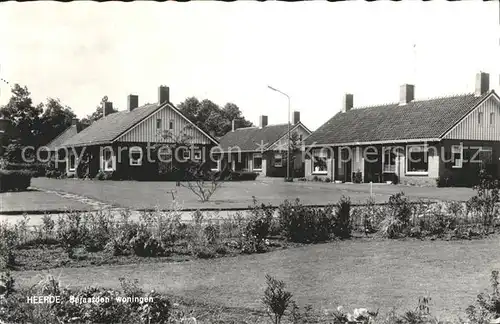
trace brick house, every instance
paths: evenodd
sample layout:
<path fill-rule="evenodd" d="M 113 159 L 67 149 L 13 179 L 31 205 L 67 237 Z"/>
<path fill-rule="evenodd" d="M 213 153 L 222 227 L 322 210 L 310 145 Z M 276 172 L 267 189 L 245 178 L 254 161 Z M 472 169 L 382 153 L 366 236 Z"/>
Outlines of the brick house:
<path fill-rule="evenodd" d="M 233 129 L 222 137 L 220 139 L 219 147 L 224 156 L 218 164 L 217 169 L 222 170 L 228 168 L 234 171 L 246 171 L 257 172 L 260 176 L 281 177 L 286 177 L 286 156 L 288 137 L 288 123 L 282 124 L 268 125 L 268 116 L 262 115 L 259 119 L 259 127 L 249 127 L 236 129 L 233 120 Z M 301 146 L 304 139 L 308 137 L 311 133 L 309 129 L 303 125 L 300 119 L 300 112 L 296 111 L 293 114 L 293 120 L 290 126 L 290 133 L 297 146 Z M 303 161 L 301 151 L 295 153 L 293 169 L 291 169 L 292 175 L 299 176 L 303 171 Z"/>
<path fill-rule="evenodd" d="M 480 72 L 476 77 L 475 93 L 423 100 L 414 100 L 415 86 L 406 84 L 400 87 L 400 102 L 391 104 L 356 108 L 353 104 L 353 94 L 345 94 L 343 109 L 308 137 L 305 144 L 307 150 L 305 168 L 307 178 L 328 178 L 332 181 L 350 182 L 354 180 L 365 182 L 399 182 L 409 184 L 419 184 L 436 185 L 436 179 L 440 179 L 444 185 L 457 185 L 470 183 L 477 180 L 477 171 L 481 168 L 486 168 L 495 175 L 500 174 L 500 98 L 493 90 L 489 90 L 489 74 Z"/>
<path fill-rule="evenodd" d="M 206 161 L 212 147 L 218 144 L 217 140 L 200 129 L 182 114 L 169 100 L 169 88 L 161 85 L 158 89 L 158 102 L 151 104 L 146 104 L 139 107 L 138 95 L 128 95 L 128 110 L 111 113 L 113 107 L 111 102 L 103 103 L 103 117 L 84 129 L 75 133 L 76 127 L 72 124 L 74 134 L 55 146 L 67 150 L 66 164 L 66 172 L 80 177 L 88 176 L 92 177 L 100 171 L 115 173 L 118 178 L 139 179 L 153 179 L 158 176 L 161 169 L 171 167 L 172 161 L 185 160 Z M 179 144 L 182 140 L 184 148 L 179 152 L 158 149 L 157 145 Z M 85 170 L 78 173 L 78 166 L 85 164 Z"/>

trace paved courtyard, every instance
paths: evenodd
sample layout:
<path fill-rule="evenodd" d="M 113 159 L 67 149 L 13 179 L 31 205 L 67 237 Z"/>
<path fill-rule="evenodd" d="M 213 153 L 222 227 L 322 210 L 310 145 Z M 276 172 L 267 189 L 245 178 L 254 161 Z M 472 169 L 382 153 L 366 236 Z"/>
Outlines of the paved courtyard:
<path fill-rule="evenodd" d="M 370 184 L 342 184 L 307 182 L 299 182 L 287 183 L 280 179 L 267 178 L 262 180 L 238 182 L 226 182 L 218 189 L 209 202 L 201 203 L 196 196 L 185 187 L 177 187 L 174 182 L 105 181 L 100 181 L 69 179 L 60 180 L 56 179 L 37 178 L 32 181 L 32 187 L 44 190 L 63 192 L 91 198 L 116 207 L 122 207 L 135 209 L 160 208 L 167 208 L 171 206 L 173 198 L 171 193 L 172 189 L 177 200 L 182 203 L 183 207 L 188 209 L 203 208 L 244 208 L 251 204 L 253 195 L 260 202 L 278 205 L 286 199 L 292 200 L 298 197 L 304 204 L 324 205 L 330 203 L 336 203 L 342 195 L 349 196 L 353 203 L 364 203 L 370 197 Z M 415 187 L 381 184 L 374 184 L 372 188 L 373 197 L 378 202 L 386 202 L 392 194 L 403 191 L 413 199 L 466 200 L 474 195 L 474 190 L 466 188 L 445 188 Z M 9 198 L 14 199 L 15 194 L 11 194 Z"/>

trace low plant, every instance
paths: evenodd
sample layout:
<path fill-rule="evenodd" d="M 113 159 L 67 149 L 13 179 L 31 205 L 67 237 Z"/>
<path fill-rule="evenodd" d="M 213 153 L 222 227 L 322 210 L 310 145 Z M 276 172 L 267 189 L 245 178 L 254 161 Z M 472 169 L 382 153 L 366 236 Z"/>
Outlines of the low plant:
<path fill-rule="evenodd" d="M 349 238 L 351 235 L 352 226 L 351 223 L 351 202 L 349 198 L 345 196 L 342 196 L 339 201 L 335 214 L 335 217 L 333 227 L 333 233 L 336 237 L 344 239 Z"/>
<path fill-rule="evenodd" d="M 357 170 L 354 174 L 353 178 L 353 182 L 356 183 L 362 183 L 363 179 L 362 178 L 362 172 L 359 170 Z"/>
<path fill-rule="evenodd" d="M 13 191 L 26 191 L 31 184 L 31 179 L 33 175 L 33 171 L 23 170 L 0 170 L 0 192 Z"/>
<path fill-rule="evenodd" d="M 292 293 L 286 290 L 285 289 L 285 283 L 282 281 L 276 279 L 269 275 L 266 275 L 266 280 L 267 286 L 264 292 L 264 297 L 261 299 L 265 307 L 268 315 L 274 324 L 279 324 L 286 311 L 292 304 Z"/>
<path fill-rule="evenodd" d="M 69 212 L 64 215 L 59 217 L 57 227 L 56 234 L 57 238 L 65 249 L 71 259 L 72 259 L 74 250 L 78 245 L 83 245 L 85 241 L 88 237 L 88 229 L 80 212 Z"/>
<path fill-rule="evenodd" d="M 483 225 L 485 228 L 489 228 L 494 224 L 495 218 L 498 214 L 498 204 L 500 200 L 499 190 L 500 186 L 500 182 L 495 179 L 484 170 L 479 171 L 479 185 L 475 186 L 476 195 L 471 198 L 467 201 L 467 205 L 468 209 L 478 214 L 482 217 Z"/>
<path fill-rule="evenodd" d="M 410 222 L 412 214 L 412 208 L 408 199 L 403 192 L 399 192 L 390 196 L 388 204 L 388 214 L 380 224 L 380 233 L 384 236 L 390 238 L 395 238 L 406 235 L 410 228 Z"/>
<path fill-rule="evenodd" d="M 481 293 L 477 296 L 477 300 L 474 304 L 469 306 L 466 310 L 466 313 L 470 323 L 473 324 L 483 324 L 496 323 L 500 318 L 500 302 L 499 279 L 499 271 L 492 271 L 490 279 L 491 287 L 491 293 Z"/>

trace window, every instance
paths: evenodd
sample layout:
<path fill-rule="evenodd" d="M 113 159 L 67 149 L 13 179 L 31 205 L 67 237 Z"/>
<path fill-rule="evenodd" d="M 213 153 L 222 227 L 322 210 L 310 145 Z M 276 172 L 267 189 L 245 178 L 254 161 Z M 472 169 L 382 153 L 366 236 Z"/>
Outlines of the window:
<path fill-rule="evenodd" d="M 427 175 L 428 171 L 427 146 L 423 145 L 413 145 L 407 147 L 407 153 L 406 157 L 407 161 L 407 170 L 406 170 L 408 174 L 423 175 Z"/>
<path fill-rule="evenodd" d="M 327 151 L 322 149 L 315 149 L 312 153 L 312 165 L 313 171 L 312 169 L 313 174 L 326 174 L 327 172 Z"/>
<path fill-rule="evenodd" d="M 452 153 L 452 168 L 462 168 L 463 162 L 463 147 L 460 145 L 454 145 L 451 147 Z"/>
<path fill-rule="evenodd" d="M 169 122 L 169 129 L 172 130 L 173 130 L 174 126 L 174 121 L 172 118 Z"/>
<path fill-rule="evenodd" d="M 298 138 L 300 143 L 302 142 L 303 138 L 302 134 L 300 134 Z"/>
<path fill-rule="evenodd" d="M 482 124 L 483 122 L 483 112 L 478 112 L 478 124 Z"/>
<path fill-rule="evenodd" d="M 194 160 L 196 161 L 200 161 L 202 158 L 202 153 L 200 149 L 195 149 L 194 152 Z"/>
<path fill-rule="evenodd" d="M 490 118 L 489 123 L 490 125 L 494 125 L 495 120 L 494 115 L 494 114 L 492 111 L 490 114 Z"/>
<path fill-rule="evenodd" d="M 191 153 L 189 149 L 184 149 L 183 152 L 183 159 L 185 160 L 189 160 L 191 156 L 191 154 L 189 153 Z"/>
<path fill-rule="evenodd" d="M 131 166 L 141 166 L 142 164 L 142 159 L 143 155 L 142 150 L 140 147 L 131 147 L 129 151 L 129 162 Z"/>
<path fill-rule="evenodd" d="M 68 170 L 71 171 L 75 171 L 76 167 L 76 156 L 74 154 L 70 154 L 69 157 L 68 166 Z"/>
<path fill-rule="evenodd" d="M 161 162 L 167 163 L 172 162 L 172 153 L 170 148 L 165 146 L 164 147 L 160 147 L 158 150 L 158 160 Z"/>
<path fill-rule="evenodd" d="M 110 149 L 106 149 L 103 151 L 102 169 L 105 171 L 114 171 L 115 167 L 115 160 L 113 154 L 113 153 Z"/>
<path fill-rule="evenodd" d="M 277 167 L 281 167 L 283 166 L 282 159 L 282 154 L 280 153 L 275 153 L 274 158 L 274 166 Z"/>
<path fill-rule="evenodd" d="M 156 127 L 157 129 L 161 129 L 162 123 L 162 119 L 160 118 L 159 117 L 156 121 Z"/>
<path fill-rule="evenodd" d="M 253 156 L 253 170 L 256 171 L 262 171 L 262 154 L 260 153 L 254 153 Z"/>
<path fill-rule="evenodd" d="M 383 172 L 390 173 L 394 173 L 396 169 L 396 155 L 392 148 L 384 148 L 383 151 L 384 152 L 383 157 Z"/>
<path fill-rule="evenodd" d="M 483 165 L 486 164 L 491 164 L 493 161 L 492 157 L 493 157 L 492 151 L 492 147 L 481 147 L 478 154 L 478 159 Z"/>

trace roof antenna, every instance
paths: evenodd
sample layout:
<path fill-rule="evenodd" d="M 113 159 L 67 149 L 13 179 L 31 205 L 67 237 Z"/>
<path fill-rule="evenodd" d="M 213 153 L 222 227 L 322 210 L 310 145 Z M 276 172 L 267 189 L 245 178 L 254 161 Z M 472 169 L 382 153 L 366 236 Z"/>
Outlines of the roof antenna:
<path fill-rule="evenodd" d="M 416 85 L 417 81 L 417 55 L 416 42 L 414 42 L 413 45 L 413 84 Z"/>

